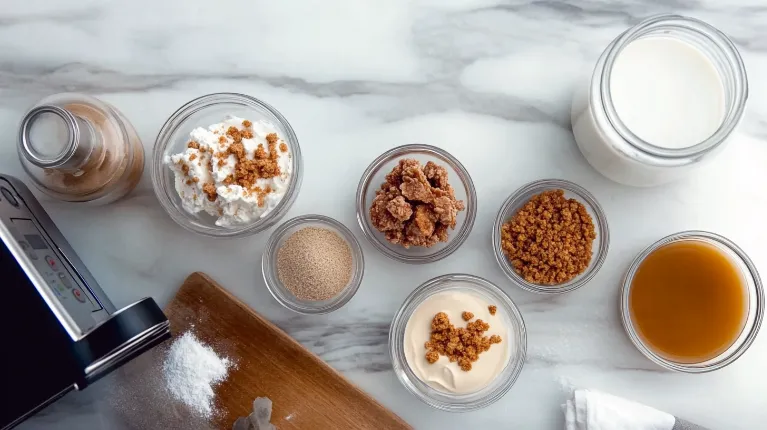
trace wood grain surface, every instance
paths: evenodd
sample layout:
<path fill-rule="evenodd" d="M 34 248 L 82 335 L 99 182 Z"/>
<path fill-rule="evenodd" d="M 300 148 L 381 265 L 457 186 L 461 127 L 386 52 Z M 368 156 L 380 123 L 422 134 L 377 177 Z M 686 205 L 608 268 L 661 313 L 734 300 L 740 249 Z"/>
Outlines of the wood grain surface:
<path fill-rule="evenodd" d="M 237 366 L 230 371 L 227 379 L 216 387 L 216 405 L 219 411 L 214 424 L 217 428 L 230 429 L 237 417 L 246 416 L 252 411 L 252 402 L 257 397 L 269 397 L 273 402 L 272 422 L 280 430 L 303 429 L 411 429 L 407 423 L 349 382 L 340 374 L 277 327 L 234 297 L 205 274 L 198 272 L 189 276 L 165 310 L 175 336 L 191 329 L 202 341 L 212 346 L 217 353 L 233 360 Z"/>

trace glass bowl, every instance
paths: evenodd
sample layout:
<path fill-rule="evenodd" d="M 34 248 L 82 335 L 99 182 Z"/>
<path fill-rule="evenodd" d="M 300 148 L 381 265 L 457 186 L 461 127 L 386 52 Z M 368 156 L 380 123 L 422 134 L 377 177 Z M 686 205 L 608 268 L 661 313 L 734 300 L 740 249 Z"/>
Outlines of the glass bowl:
<path fill-rule="evenodd" d="M 337 310 L 347 303 L 356 293 L 362 281 L 364 270 L 364 257 L 359 243 L 350 230 L 341 223 L 329 217 L 313 214 L 309 214 L 290 219 L 278 227 L 272 234 L 266 245 L 262 258 L 262 272 L 267 288 L 274 298 L 287 309 L 304 314 L 325 314 Z M 315 227 L 327 229 L 333 231 L 343 238 L 349 245 L 352 255 L 352 277 L 344 289 L 331 299 L 320 301 L 301 300 L 288 290 L 279 279 L 277 268 L 277 254 L 283 244 L 293 233 L 307 227 Z"/>
<path fill-rule="evenodd" d="M 499 288 L 483 278 L 466 274 L 448 274 L 431 279 L 420 286 L 410 294 L 394 317 L 389 333 L 389 350 L 395 374 L 407 390 L 427 404 L 437 409 L 452 412 L 466 412 L 483 408 L 497 401 L 509 391 L 520 374 L 526 358 L 527 341 L 525 324 L 520 312 L 510 297 Z M 451 290 L 468 290 L 483 297 L 489 302 L 497 306 L 497 315 L 502 316 L 515 342 L 503 342 L 492 347 L 503 345 L 510 349 L 509 361 L 501 372 L 490 384 L 476 392 L 465 394 L 448 393 L 434 388 L 419 379 L 408 364 L 404 350 L 405 330 L 411 315 L 426 299 L 435 294 Z"/>
<path fill-rule="evenodd" d="M 443 259 L 457 250 L 470 234 L 476 217 L 477 197 L 473 182 L 467 170 L 457 159 L 444 150 L 433 146 L 420 144 L 410 144 L 397 147 L 384 153 L 373 161 L 363 174 L 357 190 L 356 203 L 357 219 L 364 235 L 374 247 L 388 257 L 408 264 L 421 264 L 433 262 Z M 449 231 L 448 241 L 439 243 L 429 248 L 413 246 L 407 249 L 400 245 L 388 242 L 383 234 L 374 227 L 370 221 L 369 210 L 377 191 L 384 182 L 386 176 L 404 157 L 419 160 L 423 166 L 429 160 L 447 169 L 450 184 L 455 190 L 455 198 L 465 203 L 466 209 L 457 213 L 456 229 Z"/>
<path fill-rule="evenodd" d="M 693 373 L 704 373 L 720 369 L 735 361 L 748 350 L 758 334 L 764 315 L 764 293 L 762 283 L 756 268 L 745 252 L 734 243 L 726 238 L 713 233 L 702 231 L 685 231 L 665 237 L 646 248 L 633 261 L 624 278 L 620 306 L 623 326 L 630 339 L 639 351 L 652 361 L 666 369 L 680 372 Z M 630 309 L 630 294 L 634 277 L 639 267 L 650 254 L 659 248 L 671 243 L 690 240 L 701 241 L 718 248 L 731 258 L 738 266 L 744 276 L 748 289 L 748 308 L 746 321 L 740 334 L 729 348 L 716 357 L 700 363 L 680 363 L 662 357 L 645 344 L 634 325 Z"/>
<path fill-rule="evenodd" d="M 492 244 L 497 262 L 502 270 L 511 281 L 527 291 L 544 294 L 559 294 L 573 291 L 584 285 L 596 275 L 604 262 L 609 249 L 609 230 L 605 213 L 597 201 L 588 191 L 576 184 L 569 181 L 556 179 L 547 179 L 531 182 L 517 190 L 502 204 L 494 223 L 492 235 Z M 565 198 L 574 198 L 584 205 L 593 220 L 597 236 L 592 245 L 592 258 L 588 267 L 584 272 L 566 283 L 554 285 L 545 285 L 532 283 L 526 280 L 516 272 L 501 249 L 501 229 L 504 223 L 512 217 L 534 196 L 543 192 L 557 189 L 562 189 L 565 193 Z"/>
<path fill-rule="evenodd" d="M 255 98 L 246 95 L 233 93 L 214 93 L 197 98 L 187 103 L 172 114 L 162 127 L 157 137 L 154 148 L 152 172 L 152 180 L 155 193 L 162 206 L 174 221 L 187 230 L 204 235 L 216 237 L 244 237 L 263 231 L 283 218 L 297 197 L 301 184 L 303 171 L 301 153 L 297 137 L 287 120 L 273 107 Z M 222 121 L 228 115 L 235 115 L 253 121 L 263 121 L 272 124 L 289 147 L 293 173 L 286 193 L 274 209 L 252 223 L 234 227 L 223 227 L 214 225 L 216 218 L 204 212 L 193 214 L 185 210 L 174 186 L 174 173 L 164 163 L 165 156 L 181 152 L 186 148 L 190 132 L 197 127 L 205 127 Z"/>

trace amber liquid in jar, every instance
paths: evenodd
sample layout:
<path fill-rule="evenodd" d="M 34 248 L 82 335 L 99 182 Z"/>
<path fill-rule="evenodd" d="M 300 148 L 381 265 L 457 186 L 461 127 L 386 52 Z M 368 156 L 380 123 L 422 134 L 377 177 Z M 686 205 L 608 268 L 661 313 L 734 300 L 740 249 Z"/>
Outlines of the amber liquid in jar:
<path fill-rule="evenodd" d="M 635 329 L 647 347 L 660 356 L 671 361 L 688 364 L 705 362 L 716 357 L 727 350 L 736 340 L 744 327 L 748 310 L 748 301 L 746 279 L 736 262 L 723 250 L 712 244 L 697 240 L 685 240 L 664 245 L 648 255 L 640 265 L 632 281 L 629 302 L 631 318 Z"/>

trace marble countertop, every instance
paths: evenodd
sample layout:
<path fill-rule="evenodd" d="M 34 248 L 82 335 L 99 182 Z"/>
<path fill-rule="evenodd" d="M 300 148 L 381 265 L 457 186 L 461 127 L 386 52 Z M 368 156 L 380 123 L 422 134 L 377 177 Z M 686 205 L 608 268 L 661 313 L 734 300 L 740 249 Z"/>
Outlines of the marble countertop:
<path fill-rule="evenodd" d="M 596 388 L 662 409 L 714 429 L 754 429 L 767 423 L 767 337 L 763 334 L 739 361 L 721 371 L 700 375 L 675 374 L 659 369 L 639 353 L 625 336 L 618 317 L 619 283 L 628 264 L 643 247 L 668 234 L 686 229 L 706 229 L 725 235 L 743 247 L 762 270 L 767 272 L 767 195 L 761 188 L 767 177 L 767 43 L 764 38 L 767 9 L 760 0 L 669 0 L 611 0 L 533 1 L 495 0 L 285 1 L 83 0 L 77 1 L 5 0 L 0 11 L 0 125 L 8 134 L 0 149 L 0 172 L 24 178 L 15 150 L 15 133 L 22 112 L 43 95 L 67 91 L 85 92 L 113 103 L 133 122 L 150 153 L 159 127 L 174 110 L 192 98 L 211 92 L 238 91 L 270 102 L 288 118 L 300 139 L 306 168 L 302 191 L 287 217 L 316 212 L 337 218 L 363 238 L 356 224 L 353 202 L 358 179 L 369 162 L 386 149 L 413 141 L 437 145 L 457 156 L 470 171 L 478 191 L 479 205 L 475 228 L 465 244 L 447 260 L 423 266 L 406 266 L 387 259 L 365 242 L 366 275 L 359 293 L 341 310 L 325 317 L 300 317 L 280 307 L 266 290 L 259 270 L 261 253 L 270 231 L 245 239 L 218 241 L 194 235 L 173 224 L 154 197 L 148 167 L 136 191 L 117 204 L 92 208 L 41 199 L 43 205 L 118 308 L 148 295 L 165 305 L 190 271 L 206 272 L 417 428 L 463 429 L 467 428 L 562 429 L 561 405 L 570 386 Z M 580 155 L 569 128 L 569 101 L 575 85 L 586 85 L 580 72 L 589 67 L 611 39 L 646 15 L 674 12 L 704 19 L 729 34 L 740 48 L 751 78 L 748 111 L 738 134 L 717 160 L 687 180 L 668 186 L 639 190 L 611 183 L 592 169 Z M 518 382 L 503 399 L 482 411 L 457 415 L 434 410 L 412 398 L 394 377 L 387 354 L 387 331 L 393 314 L 413 288 L 429 278 L 451 271 L 481 275 L 501 286 L 520 307 L 528 328 L 528 358 Z M 510 284 L 496 265 L 490 247 L 490 226 L 502 201 L 524 182 L 547 177 L 567 178 L 589 189 L 604 206 L 611 229 L 610 252 L 602 269 L 588 286 L 567 295 L 548 297 L 528 293 Z M 114 428 L 87 399 L 86 392 L 71 394 L 22 425 L 22 429 Z"/>

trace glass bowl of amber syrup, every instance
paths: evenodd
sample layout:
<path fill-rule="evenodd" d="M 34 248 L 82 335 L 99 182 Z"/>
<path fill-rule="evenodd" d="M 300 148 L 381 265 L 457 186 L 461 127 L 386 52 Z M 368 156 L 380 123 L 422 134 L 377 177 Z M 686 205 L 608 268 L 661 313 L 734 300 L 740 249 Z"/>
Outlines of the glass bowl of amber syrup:
<path fill-rule="evenodd" d="M 690 373 L 710 372 L 725 367 L 739 358 L 755 340 L 762 322 L 765 304 L 763 286 L 756 268 L 744 251 L 727 238 L 706 231 L 686 231 L 663 238 L 640 253 L 632 263 L 624 279 L 621 300 L 622 323 L 631 341 L 648 358 L 666 369 Z"/>

